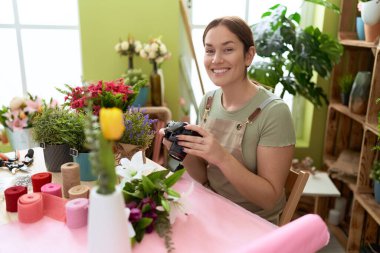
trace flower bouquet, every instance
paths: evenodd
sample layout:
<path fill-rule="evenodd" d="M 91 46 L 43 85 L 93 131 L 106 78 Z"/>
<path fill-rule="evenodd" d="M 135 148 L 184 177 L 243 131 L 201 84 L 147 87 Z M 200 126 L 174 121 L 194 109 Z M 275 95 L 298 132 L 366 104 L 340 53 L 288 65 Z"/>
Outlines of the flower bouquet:
<path fill-rule="evenodd" d="M 181 177 L 184 172 L 184 168 L 168 176 L 170 170 L 162 170 L 152 172 L 146 176 L 142 175 L 138 177 L 132 177 L 131 180 L 126 182 L 123 187 L 123 193 L 125 202 L 130 211 L 129 221 L 131 222 L 135 232 L 134 241 L 141 242 L 145 234 L 156 231 L 159 236 L 164 238 L 166 247 L 168 252 L 171 252 L 174 248 L 171 236 L 172 236 L 171 224 L 174 222 L 175 209 L 181 206 L 180 201 L 180 194 L 171 188 Z"/>
<path fill-rule="evenodd" d="M 122 136 L 118 141 L 119 142 L 115 145 L 116 153 L 116 161 L 119 162 L 122 157 L 126 157 L 130 160 L 137 151 L 143 150 L 143 161 L 145 164 L 145 151 L 150 145 L 155 135 L 155 132 L 153 128 L 153 124 L 157 121 L 154 119 L 149 119 L 149 115 L 145 113 L 138 108 L 131 107 L 124 113 L 124 120 L 125 130 Z"/>
<path fill-rule="evenodd" d="M 162 42 L 160 38 L 154 38 L 150 40 L 148 44 L 144 44 L 143 48 L 140 51 L 140 55 L 142 58 L 150 60 L 154 66 L 161 65 L 166 59 L 170 58 L 171 54 L 167 49 L 166 45 Z"/>
<path fill-rule="evenodd" d="M 139 55 L 140 51 L 142 48 L 142 43 L 139 41 L 134 39 L 130 36 L 129 35 L 128 40 L 120 40 L 120 42 L 115 45 L 115 51 L 119 53 L 122 56 L 128 56 L 128 67 L 129 69 L 133 69 L 133 56 L 135 55 Z"/>
<path fill-rule="evenodd" d="M 87 86 L 72 87 L 65 83 L 65 87 L 69 90 L 67 91 L 57 88 L 58 91 L 66 95 L 65 100 L 64 106 L 68 106 L 73 109 L 79 112 L 84 112 L 90 101 L 91 101 L 93 111 L 94 115 L 98 115 L 101 107 L 109 108 L 116 107 L 124 111 L 132 104 L 137 94 L 133 91 L 132 87 L 124 83 L 124 79 L 119 79 L 107 82 L 105 81 L 99 81 L 96 83 L 92 83 Z"/>

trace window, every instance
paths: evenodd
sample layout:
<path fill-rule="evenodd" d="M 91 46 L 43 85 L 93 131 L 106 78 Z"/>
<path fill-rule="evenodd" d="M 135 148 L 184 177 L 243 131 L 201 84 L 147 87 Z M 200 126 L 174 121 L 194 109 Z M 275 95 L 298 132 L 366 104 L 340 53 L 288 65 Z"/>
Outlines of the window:
<path fill-rule="evenodd" d="M 22 96 L 28 93 L 47 99 L 54 98 L 63 103 L 64 96 L 57 91 L 55 87 L 63 88 L 63 84 L 81 84 L 81 59 L 77 0 L 0 0 L 0 39 L 2 43 L 0 50 L 0 105 L 8 106 L 11 99 L 15 96 Z"/>

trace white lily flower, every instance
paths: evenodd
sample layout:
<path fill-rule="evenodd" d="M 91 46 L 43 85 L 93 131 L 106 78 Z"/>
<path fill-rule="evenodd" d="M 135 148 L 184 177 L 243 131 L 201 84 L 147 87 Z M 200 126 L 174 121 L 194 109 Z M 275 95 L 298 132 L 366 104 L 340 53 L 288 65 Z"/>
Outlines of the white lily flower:
<path fill-rule="evenodd" d="M 169 197 L 174 200 L 170 201 L 169 200 L 170 205 L 170 209 L 169 216 L 170 224 L 174 224 L 175 221 L 177 217 L 184 218 L 191 212 L 191 208 L 190 204 L 188 200 L 189 195 L 191 194 L 194 188 L 194 182 L 191 182 L 191 183 L 187 191 L 180 194 L 180 197 L 178 198 L 171 196 Z"/>

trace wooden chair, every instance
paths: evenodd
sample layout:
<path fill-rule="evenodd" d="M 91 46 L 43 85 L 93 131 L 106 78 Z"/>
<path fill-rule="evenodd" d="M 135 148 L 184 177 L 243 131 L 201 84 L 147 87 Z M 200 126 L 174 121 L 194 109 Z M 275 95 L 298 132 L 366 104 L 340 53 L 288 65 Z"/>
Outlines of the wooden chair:
<path fill-rule="evenodd" d="M 291 221 L 294 213 L 308 179 L 309 173 L 302 171 L 297 172 L 291 168 L 285 184 L 285 193 L 287 200 L 286 204 L 280 217 L 279 226 L 284 225 Z"/>

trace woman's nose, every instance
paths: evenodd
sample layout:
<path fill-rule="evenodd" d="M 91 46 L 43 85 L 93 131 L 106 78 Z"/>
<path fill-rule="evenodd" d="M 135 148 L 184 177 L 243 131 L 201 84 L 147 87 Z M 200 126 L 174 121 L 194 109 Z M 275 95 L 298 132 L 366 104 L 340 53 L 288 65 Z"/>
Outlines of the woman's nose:
<path fill-rule="evenodd" d="M 216 64 L 219 63 L 223 62 L 223 58 L 221 54 L 219 53 L 215 53 L 213 59 L 212 58 L 212 63 Z"/>

